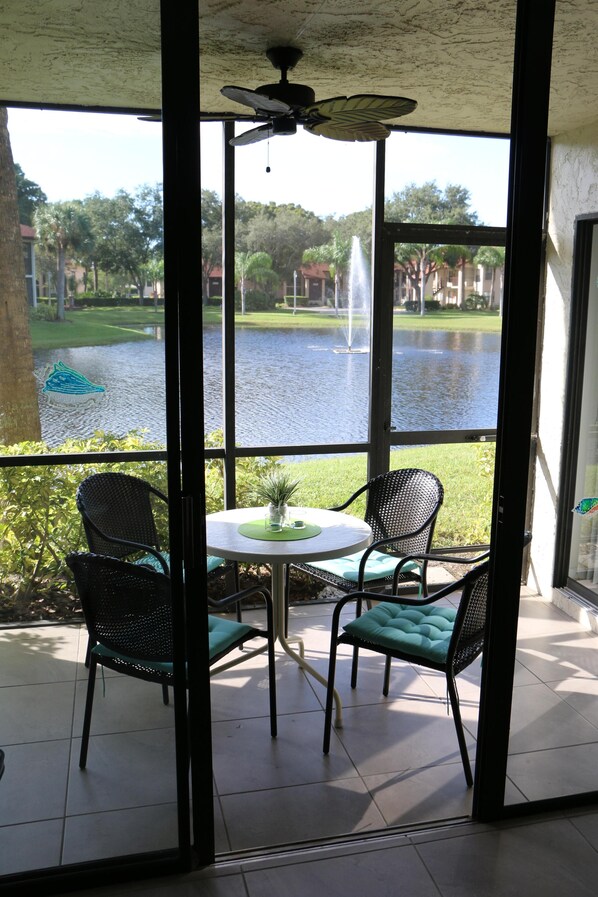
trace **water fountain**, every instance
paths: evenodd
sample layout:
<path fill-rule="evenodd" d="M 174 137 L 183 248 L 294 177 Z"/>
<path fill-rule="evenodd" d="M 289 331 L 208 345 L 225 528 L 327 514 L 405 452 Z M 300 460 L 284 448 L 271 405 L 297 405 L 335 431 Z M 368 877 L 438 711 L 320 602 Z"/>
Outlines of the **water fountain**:
<path fill-rule="evenodd" d="M 369 352 L 371 285 L 370 274 L 365 255 L 361 246 L 360 240 L 357 236 L 353 236 L 349 272 L 349 284 L 346 305 L 341 313 L 344 319 L 343 327 L 346 343 L 344 347 L 334 347 L 333 352 L 341 354 L 365 354 Z"/>

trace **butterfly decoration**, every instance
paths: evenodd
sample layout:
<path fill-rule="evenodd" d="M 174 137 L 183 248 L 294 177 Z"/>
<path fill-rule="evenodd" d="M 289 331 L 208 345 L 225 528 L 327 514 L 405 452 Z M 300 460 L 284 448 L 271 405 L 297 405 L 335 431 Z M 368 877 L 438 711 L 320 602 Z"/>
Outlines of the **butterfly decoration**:
<path fill-rule="evenodd" d="M 598 497 L 588 497 L 580 500 L 576 506 L 572 510 L 576 513 L 583 516 L 591 516 L 598 513 Z"/>

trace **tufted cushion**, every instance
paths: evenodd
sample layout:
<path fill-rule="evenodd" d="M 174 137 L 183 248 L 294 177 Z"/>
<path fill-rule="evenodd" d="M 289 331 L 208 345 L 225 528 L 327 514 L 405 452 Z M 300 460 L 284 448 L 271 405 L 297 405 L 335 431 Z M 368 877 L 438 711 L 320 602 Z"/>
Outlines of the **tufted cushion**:
<path fill-rule="evenodd" d="M 160 572 L 164 571 L 158 560 L 151 554 L 143 557 L 135 562 L 144 566 L 148 566 Z M 216 556 L 207 555 L 207 570 L 208 574 L 224 563 L 224 559 Z M 167 565 L 169 565 L 169 552 L 160 552 Z"/>
<path fill-rule="evenodd" d="M 366 642 L 440 663 L 445 662 L 456 614 L 455 608 L 441 606 L 425 605 L 421 607 L 405 606 L 383 602 L 343 627 L 348 634 Z"/>
<path fill-rule="evenodd" d="M 252 630 L 251 626 L 231 620 L 212 615 L 208 615 L 209 640 L 210 658 L 224 651 L 240 638 L 247 634 Z"/>
<path fill-rule="evenodd" d="M 218 617 L 214 615 L 208 615 L 209 645 L 210 659 L 224 651 L 240 638 L 251 631 L 252 627 L 238 622 Z M 100 644 L 96 644 L 92 649 L 93 653 L 100 657 L 112 658 L 133 664 L 140 664 L 145 667 L 159 672 L 172 673 L 172 663 L 167 662 L 136 659 L 114 651 Z"/>
<path fill-rule="evenodd" d="M 358 579 L 359 565 L 364 553 L 363 551 L 348 556 L 322 561 L 306 562 L 311 566 L 356 583 Z M 400 558 L 375 550 L 368 556 L 364 578 L 364 583 L 385 578 L 392 576 Z M 416 570 L 420 569 L 418 562 L 410 561 L 403 566 L 403 571 Z"/>
<path fill-rule="evenodd" d="M 149 567 L 160 573 L 164 573 L 163 567 L 155 556 L 150 553 L 135 561 L 136 564 Z M 169 552 L 160 552 L 168 568 L 169 566 Z"/>

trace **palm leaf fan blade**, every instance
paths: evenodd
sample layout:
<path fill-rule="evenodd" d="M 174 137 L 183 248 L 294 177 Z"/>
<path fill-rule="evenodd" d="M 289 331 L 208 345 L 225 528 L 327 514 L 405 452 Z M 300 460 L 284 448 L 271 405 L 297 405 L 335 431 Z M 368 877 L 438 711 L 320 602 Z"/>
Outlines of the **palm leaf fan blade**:
<path fill-rule="evenodd" d="M 400 97 L 364 94 L 350 97 L 339 97 L 326 99 L 315 103 L 305 108 L 302 112 L 308 119 L 313 117 L 330 119 L 339 124 L 361 122 L 390 120 L 411 113 L 417 106 L 416 101 L 404 97 Z"/>
<path fill-rule="evenodd" d="M 257 91 L 237 86 L 230 85 L 222 87 L 220 91 L 222 95 L 229 99 L 255 109 L 257 113 L 274 114 L 287 114 L 290 110 L 290 106 L 286 103 L 278 99 L 267 96 Z"/>
<path fill-rule="evenodd" d="M 229 144 L 233 146 L 243 146 L 252 144 L 269 138 L 273 136 L 273 129 L 272 124 L 268 123 L 244 132 L 236 136 L 229 140 Z"/>
<path fill-rule="evenodd" d="M 304 125 L 305 129 L 313 134 L 336 140 L 358 142 L 384 140 L 389 136 L 390 130 L 384 124 L 377 122 L 338 123 L 334 121 L 326 121 Z"/>

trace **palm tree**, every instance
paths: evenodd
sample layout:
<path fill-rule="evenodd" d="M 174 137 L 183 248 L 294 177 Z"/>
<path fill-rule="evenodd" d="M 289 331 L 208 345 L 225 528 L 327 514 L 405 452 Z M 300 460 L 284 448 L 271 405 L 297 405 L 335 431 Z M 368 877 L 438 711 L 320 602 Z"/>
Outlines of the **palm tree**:
<path fill-rule="evenodd" d="M 420 315 L 425 315 L 425 293 L 426 285 L 430 275 L 442 267 L 443 261 L 439 246 L 435 244 L 414 244 L 403 243 L 395 245 L 395 262 L 407 277 L 419 298 Z"/>
<path fill-rule="evenodd" d="M 340 291 L 342 280 L 349 267 L 351 255 L 352 241 L 341 237 L 339 233 L 335 232 L 330 243 L 306 249 L 303 254 L 303 262 L 307 264 L 320 263 L 328 265 L 330 274 L 334 279 L 334 301 L 335 312 L 338 316 Z"/>
<path fill-rule="evenodd" d="M 489 307 L 492 309 L 495 290 L 496 271 L 504 267 L 505 257 L 505 247 L 481 246 L 476 254 L 475 261 L 478 265 L 491 269 L 492 276 Z M 499 303 L 501 314 L 502 312 L 502 289 Z"/>
<path fill-rule="evenodd" d="M 67 252 L 75 253 L 90 240 L 90 222 L 80 202 L 49 203 L 37 208 L 34 214 L 34 224 L 39 242 L 48 250 L 56 254 L 56 262 L 57 282 L 56 286 L 57 296 L 57 318 L 60 322 L 65 320 L 65 307 L 64 303 L 65 283 L 65 267 Z"/>
<path fill-rule="evenodd" d="M 248 280 L 257 284 L 271 284 L 277 281 L 277 275 L 272 269 L 272 260 L 268 253 L 264 252 L 236 252 L 235 257 L 235 283 L 239 285 L 241 294 L 241 312 L 244 316 L 246 309 L 246 289 Z"/>
<path fill-rule="evenodd" d="M 2 107 L 0 113 L 0 280 L 2 286 L 2 301 L 0 305 L 0 444 L 10 445 L 29 440 L 35 441 L 40 439 L 41 433 L 36 385 L 33 369 L 33 357 L 29 327 L 25 273 L 18 208 L 15 172 L 7 124 L 8 120 L 7 109 Z"/>

